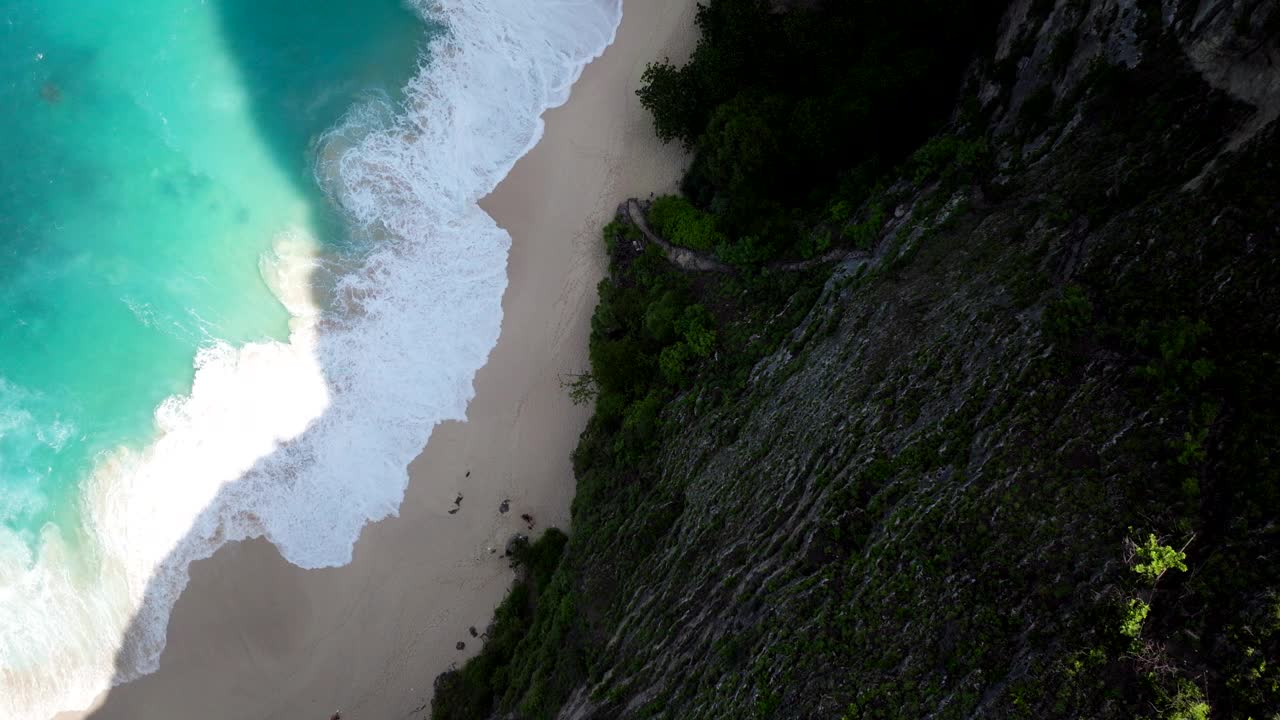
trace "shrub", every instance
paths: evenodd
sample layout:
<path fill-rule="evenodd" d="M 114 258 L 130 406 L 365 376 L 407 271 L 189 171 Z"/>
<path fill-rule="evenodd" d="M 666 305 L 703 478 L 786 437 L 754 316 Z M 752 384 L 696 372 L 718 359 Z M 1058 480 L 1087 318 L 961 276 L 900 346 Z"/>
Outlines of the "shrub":
<path fill-rule="evenodd" d="M 622 427 L 622 438 L 626 446 L 633 449 L 640 449 L 647 446 L 655 435 L 659 425 L 659 417 L 662 407 L 662 400 L 657 394 L 651 393 L 645 397 L 632 403 L 625 412 Z"/>
<path fill-rule="evenodd" d="M 1150 606 L 1142 600 L 1134 598 L 1130 600 L 1124 611 L 1119 628 L 1119 632 L 1126 637 L 1135 638 L 1141 633 L 1142 626 L 1150 611 Z"/>
<path fill-rule="evenodd" d="M 1215 373 L 1216 367 L 1213 361 L 1204 356 L 1206 343 L 1212 333 L 1208 324 L 1203 320 L 1192 320 L 1184 315 L 1173 321 L 1166 321 L 1156 326 L 1144 322 L 1138 331 L 1140 345 L 1149 350 L 1154 347 L 1159 356 L 1136 370 L 1138 376 L 1158 385 L 1166 392 L 1195 390 Z"/>
<path fill-rule="evenodd" d="M 683 299 L 674 290 L 668 290 L 661 294 L 656 302 L 649 305 L 644 316 L 644 325 L 645 331 L 649 338 L 657 343 L 664 344 L 672 342 L 679 333 L 677 329 L 678 322 L 684 309 Z"/>
<path fill-rule="evenodd" d="M 690 85 L 687 73 L 666 60 L 647 65 L 642 77 L 642 86 L 637 92 L 642 104 L 653 113 L 656 134 L 664 143 L 679 138 L 689 147 L 700 126 L 699 102 Z"/>
<path fill-rule="evenodd" d="M 821 255 L 830 248 L 832 237 L 829 229 L 820 226 L 805 234 L 797 249 L 800 256 L 805 259 L 810 259 Z"/>
<path fill-rule="evenodd" d="M 550 583 L 552 575 L 558 565 L 568 540 L 567 535 L 557 528 L 551 527 L 546 530 L 538 540 L 532 543 L 526 542 L 517 543 L 513 550 L 512 558 L 518 566 L 525 570 L 535 589 L 544 588 Z"/>
<path fill-rule="evenodd" d="M 701 357 L 705 357 L 711 354 L 716 338 L 713 328 L 714 320 L 705 307 L 699 304 L 687 306 L 682 315 L 678 326 L 678 330 L 694 355 Z"/>
<path fill-rule="evenodd" d="M 654 201 L 649 211 L 648 218 L 655 230 L 669 242 L 678 246 L 700 251 L 710 251 L 725 238 L 716 228 L 715 218 L 709 214 L 699 210 L 683 197 L 677 196 L 663 196 Z"/>
<path fill-rule="evenodd" d="M 592 373 L 600 389 L 606 393 L 630 394 L 637 388 L 645 388 L 652 373 L 651 361 L 646 357 L 640 344 L 630 337 L 617 340 L 606 340 L 592 344 L 590 351 Z"/>
<path fill-rule="evenodd" d="M 1211 708 L 1196 685 L 1182 678 L 1178 683 L 1176 693 L 1166 699 L 1164 708 L 1161 714 L 1163 720 L 1209 720 Z"/>
<path fill-rule="evenodd" d="M 990 163 L 990 148 L 984 137 L 965 141 L 952 135 L 941 135 L 931 139 L 912 155 L 910 163 L 914 179 L 918 183 L 932 177 L 939 177 L 945 181 L 960 180 L 970 180 Z"/>
<path fill-rule="evenodd" d="M 561 376 L 560 381 L 561 388 L 566 391 L 574 405 L 587 406 L 596 400 L 599 392 L 593 375 L 589 371 L 580 374 Z"/>
<path fill-rule="evenodd" d="M 691 354 L 689 346 L 681 342 L 665 347 L 659 358 L 659 367 L 662 374 L 667 383 L 678 386 L 684 385 L 687 380 L 687 366 Z"/>
<path fill-rule="evenodd" d="M 1076 285 L 1069 285 L 1064 290 L 1061 296 L 1047 305 L 1043 317 L 1043 323 L 1046 333 L 1052 337 L 1065 339 L 1075 336 L 1085 330 L 1091 325 L 1093 317 L 1093 306 L 1084 293 L 1083 289 Z"/>
<path fill-rule="evenodd" d="M 831 204 L 827 210 L 827 216 L 830 221 L 836 223 L 843 223 L 848 220 L 852 209 L 848 201 L 842 199 Z"/>
<path fill-rule="evenodd" d="M 875 0 L 853 3 L 795 3 L 783 13 L 771 0 L 710 0 L 699 6 L 696 20 L 702 36 L 688 63 L 678 67 L 665 60 L 647 67 L 638 94 L 644 107 L 652 113 L 659 138 L 680 141 L 696 152 L 682 188 L 701 207 L 714 207 L 722 232 L 767 238 L 776 247 L 796 241 L 779 219 L 821 210 L 849 169 L 861 167 L 874 178 L 900 162 L 946 119 L 970 54 L 982 44 L 983 31 L 1004 9 L 1005 3 L 987 2 L 960 4 L 933 0 L 911 3 Z"/>
<path fill-rule="evenodd" d="M 874 245 L 876 240 L 884 225 L 886 214 L 883 206 L 877 203 L 873 205 L 866 219 L 859 223 L 852 226 L 846 231 L 846 235 L 852 242 L 855 247 L 862 250 L 870 250 Z"/>
<path fill-rule="evenodd" d="M 1151 534 L 1144 545 L 1138 547 L 1136 553 L 1137 563 L 1131 568 L 1149 582 L 1154 585 L 1164 573 L 1171 569 L 1186 571 L 1187 567 L 1184 562 L 1186 554 L 1169 546 L 1159 545 L 1155 535 Z"/>
<path fill-rule="evenodd" d="M 718 258 L 727 263 L 740 267 L 753 267 L 758 266 L 773 257 L 774 249 L 769 243 L 754 235 L 746 235 L 735 241 L 725 240 L 716 246 L 715 254 Z"/>

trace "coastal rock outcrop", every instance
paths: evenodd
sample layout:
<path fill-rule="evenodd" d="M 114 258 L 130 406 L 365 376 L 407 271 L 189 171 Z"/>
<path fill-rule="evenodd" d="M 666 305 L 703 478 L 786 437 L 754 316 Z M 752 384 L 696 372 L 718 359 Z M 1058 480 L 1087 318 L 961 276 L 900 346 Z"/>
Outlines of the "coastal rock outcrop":
<path fill-rule="evenodd" d="M 579 484 L 571 538 L 550 581 L 532 586 L 540 609 L 510 664 L 530 680 L 497 699 L 494 717 L 623 718 L 1271 717 L 1280 705 L 1280 543 L 1278 539 L 1280 336 L 1280 3 L 1251 0 L 1015 0 L 1003 16 L 991 50 L 973 61 L 946 134 L 989 152 L 989 166 L 959 179 L 907 173 L 878 198 L 886 209 L 869 250 L 801 269 L 813 273 L 748 320 L 722 331 L 721 352 L 656 413 L 653 435 L 634 441 L 642 400 L 611 435 L 593 424 L 574 458 Z M 693 281 L 709 305 L 752 293 L 702 275 Z M 681 257 L 663 245 L 665 257 L 684 271 L 716 270 Z M 615 267 L 647 260 L 614 246 Z M 626 213 L 652 243 L 639 204 Z"/>

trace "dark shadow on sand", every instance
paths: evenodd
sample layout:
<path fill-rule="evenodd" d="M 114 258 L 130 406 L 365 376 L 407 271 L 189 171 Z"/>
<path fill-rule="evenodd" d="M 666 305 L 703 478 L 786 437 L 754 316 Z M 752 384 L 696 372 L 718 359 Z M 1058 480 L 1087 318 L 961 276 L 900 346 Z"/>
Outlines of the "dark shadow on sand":
<path fill-rule="evenodd" d="M 371 90 L 389 92 L 391 99 L 416 70 L 416 57 L 428 37 L 427 28 L 400 0 L 211 0 L 219 12 L 228 47 L 251 91 L 251 111 L 262 140 L 268 144 L 279 167 L 298 182 L 303 193 L 313 201 L 309 210 L 313 223 L 328 235 L 323 242 L 342 244 L 344 231 L 340 216 L 316 187 L 312 173 L 316 139 L 343 111 Z M 96 720 L 177 720 L 232 717 L 241 720 L 252 719 L 226 710 L 216 693 L 229 691 L 200 681 L 164 687 L 165 660 L 157 674 L 114 688 L 90 717 Z M 118 676 L 136 665 L 128 650 L 144 619 L 164 604 L 161 581 L 151 578 L 142 607 L 130 624 L 115 663 Z M 219 553 L 234 553 L 261 567 L 254 571 L 278 573 L 287 564 L 274 549 L 260 553 L 262 540 L 225 546 Z M 303 600 L 244 586 L 235 590 L 250 607 L 282 609 Z M 196 523 L 213 518 L 235 483 L 224 487 Z M 177 698 L 185 701 L 191 712 L 184 719 L 165 714 Z M 251 472 L 258 471 L 273 458 L 260 458 Z M 314 432 L 317 418 L 299 440 Z M 327 378 L 333 375 L 319 358 Z M 328 719 L 332 709 L 315 717 Z"/>

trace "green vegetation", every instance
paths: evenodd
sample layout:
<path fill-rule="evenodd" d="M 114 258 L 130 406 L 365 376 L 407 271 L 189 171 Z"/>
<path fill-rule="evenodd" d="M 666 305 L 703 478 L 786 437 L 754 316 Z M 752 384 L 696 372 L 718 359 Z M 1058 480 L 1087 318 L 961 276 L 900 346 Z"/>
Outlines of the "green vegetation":
<path fill-rule="evenodd" d="M 990 167 L 990 149 L 986 138 L 966 139 L 958 138 L 952 135 L 942 135 L 933 138 L 913 153 L 909 162 L 915 182 L 920 183 L 933 178 L 939 178 L 946 182 L 971 182 L 981 177 Z"/>
<path fill-rule="evenodd" d="M 528 656 L 531 631 L 540 631 L 567 600 L 563 581 L 558 585 L 553 583 L 568 538 L 563 532 L 551 527 L 534 543 L 517 543 L 512 549 L 512 562 L 521 569 L 521 577 L 497 609 L 481 652 L 460 670 L 444 674 L 437 679 L 432 704 L 432 717 L 436 720 L 480 720 L 488 717 L 499 700 L 510 694 L 522 694 L 533 682 L 527 663 L 519 663 L 517 658 Z"/>
<path fill-rule="evenodd" d="M 1133 565 L 1133 570 L 1154 586 L 1169 569 L 1174 569 L 1185 572 L 1188 568 L 1184 562 L 1186 554 L 1167 546 L 1159 545 L 1154 534 L 1150 534 L 1144 546 L 1137 546 L 1136 556 L 1139 561 Z"/>
<path fill-rule="evenodd" d="M 1159 704 L 1163 707 L 1162 720 L 1209 720 L 1211 713 L 1211 709 L 1208 703 L 1204 701 L 1202 693 L 1198 687 L 1185 680 L 1178 683 L 1176 691 L 1172 695 L 1162 694 Z"/>
<path fill-rule="evenodd" d="M 596 404 L 597 417 L 611 430 L 620 430 L 617 447 L 637 451 L 646 448 L 659 426 L 658 414 L 663 402 L 674 392 L 688 383 L 691 371 L 711 354 L 716 344 L 715 321 L 706 307 L 695 302 L 690 281 L 669 266 L 657 248 L 648 244 L 638 256 L 630 254 L 631 246 L 606 237 L 606 244 L 613 248 L 609 277 L 599 284 L 599 304 L 592 321 L 590 345 L 591 374 L 599 391 Z M 610 225 L 605 233 L 623 233 L 618 225 Z"/>
<path fill-rule="evenodd" d="M 743 265 L 798 253 L 798 246 L 834 196 L 856 207 L 866 200 L 880 176 L 902 161 L 936 129 L 955 100 L 963 65 L 993 27 L 1001 2 L 957 3 L 935 0 L 905 4 L 891 0 L 868 0 L 856 3 L 798 3 L 789 12 L 776 12 L 770 0 L 715 0 L 699 7 L 696 20 L 702 35 L 691 60 L 679 68 L 665 60 L 648 66 L 639 94 L 662 140 L 682 142 L 697 154 L 682 187 L 693 204 L 713 213 L 721 231 L 734 240 L 724 253 Z M 982 154 L 976 145 L 952 150 Z"/>
<path fill-rule="evenodd" d="M 663 196 L 654 201 L 648 213 L 648 219 L 654 229 L 662 236 L 674 245 L 701 251 L 710 251 L 726 241 L 724 235 L 717 231 L 714 217 L 697 209 L 685 198 L 678 196 Z"/>
<path fill-rule="evenodd" d="M 1141 632 L 1142 626 L 1150 611 L 1150 605 L 1138 599 L 1130 599 L 1122 617 L 1119 630 L 1122 635 L 1132 638 L 1137 638 Z"/>
<path fill-rule="evenodd" d="M 907 22 L 883 3 L 773 3 L 715 0 L 698 15 L 704 38 L 689 66 L 652 66 L 642 96 L 663 134 L 698 153 L 681 198 L 659 199 L 649 219 L 666 236 L 735 264 L 736 273 L 680 273 L 623 218 L 604 229 L 610 264 L 592 326 L 590 367 L 573 388 L 596 409 L 574 455 L 573 537 L 502 667 L 465 687 L 492 687 L 491 709 L 520 718 L 549 718 L 571 698 L 581 716 L 640 718 L 1124 718 L 1128 720 L 1273 719 L 1280 708 L 1280 461 L 1280 339 L 1279 224 L 1280 126 L 1273 126 L 1240 153 L 1224 153 L 1225 129 L 1246 115 L 1236 101 L 1208 87 L 1169 38 L 1142 37 L 1145 59 L 1133 70 L 1079 58 L 1082 30 L 1040 34 L 1038 21 L 1078 6 L 1036 1 L 1010 61 L 982 66 L 1006 102 L 1015 78 L 1034 89 L 1002 135 L 979 119 L 1001 109 L 962 99 L 952 127 L 930 139 L 953 94 L 931 49 L 909 73 L 894 63 L 908 55 Z M 882 153 L 858 133 L 903 119 L 888 99 L 911 86 L 944 111 L 889 132 Z M 841 247 L 871 249 L 839 267 L 784 273 L 781 262 Z M 867 37 L 883 10 L 900 47 L 869 42 L 815 50 L 816 38 Z M 1037 44 L 1048 66 L 1031 73 L 1021 61 Z M 923 26 L 960 12 L 925 4 Z M 813 71 L 787 88 L 772 62 L 798 79 L 797 62 Z M 828 116 L 846 124 L 848 138 L 823 135 Z M 870 47 L 890 73 L 869 78 Z M 801 137 L 831 143 L 819 160 Z M 867 12 L 856 32 L 842 22 Z M 861 102 L 865 117 L 840 114 Z"/>
<path fill-rule="evenodd" d="M 1092 306 L 1083 289 L 1076 285 L 1071 285 L 1064 288 L 1061 297 L 1046 306 L 1044 314 L 1045 329 L 1052 337 L 1063 339 L 1072 338 L 1089 328 L 1092 323 Z"/>

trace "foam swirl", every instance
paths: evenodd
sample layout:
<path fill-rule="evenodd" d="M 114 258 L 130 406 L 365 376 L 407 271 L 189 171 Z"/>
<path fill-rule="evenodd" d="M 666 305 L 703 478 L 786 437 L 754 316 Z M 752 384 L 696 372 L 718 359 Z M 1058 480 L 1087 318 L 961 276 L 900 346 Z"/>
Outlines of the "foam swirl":
<path fill-rule="evenodd" d="M 346 564 L 363 525 L 398 513 L 408 479 L 406 468 L 440 421 L 464 419 L 475 376 L 499 337 L 509 237 L 476 204 L 542 136 L 542 112 L 564 102 L 584 66 L 611 43 L 621 17 L 621 0 L 420 0 L 417 10 L 448 29 L 433 40 L 400 108 L 376 100 L 352 110 L 319 144 L 317 178 L 363 235 L 379 238 L 372 250 L 345 266 L 319 257 L 302 227 L 284 236 L 261 266 L 264 277 L 293 316 L 289 341 L 235 346 L 214 342 L 199 352 L 191 394 L 168 399 L 155 413 L 158 435 L 144 450 L 119 449 L 100 459 L 83 492 L 83 538 L 63 538 L 50 525 L 34 559 L 19 538 L 0 537 L 0 624 L 8 629 L 0 647 L 0 719 L 46 718 L 58 710 L 86 707 L 100 691 L 157 669 L 173 604 L 188 580 L 188 566 L 228 542 L 264 535 L 292 563 L 307 568 Z"/>

